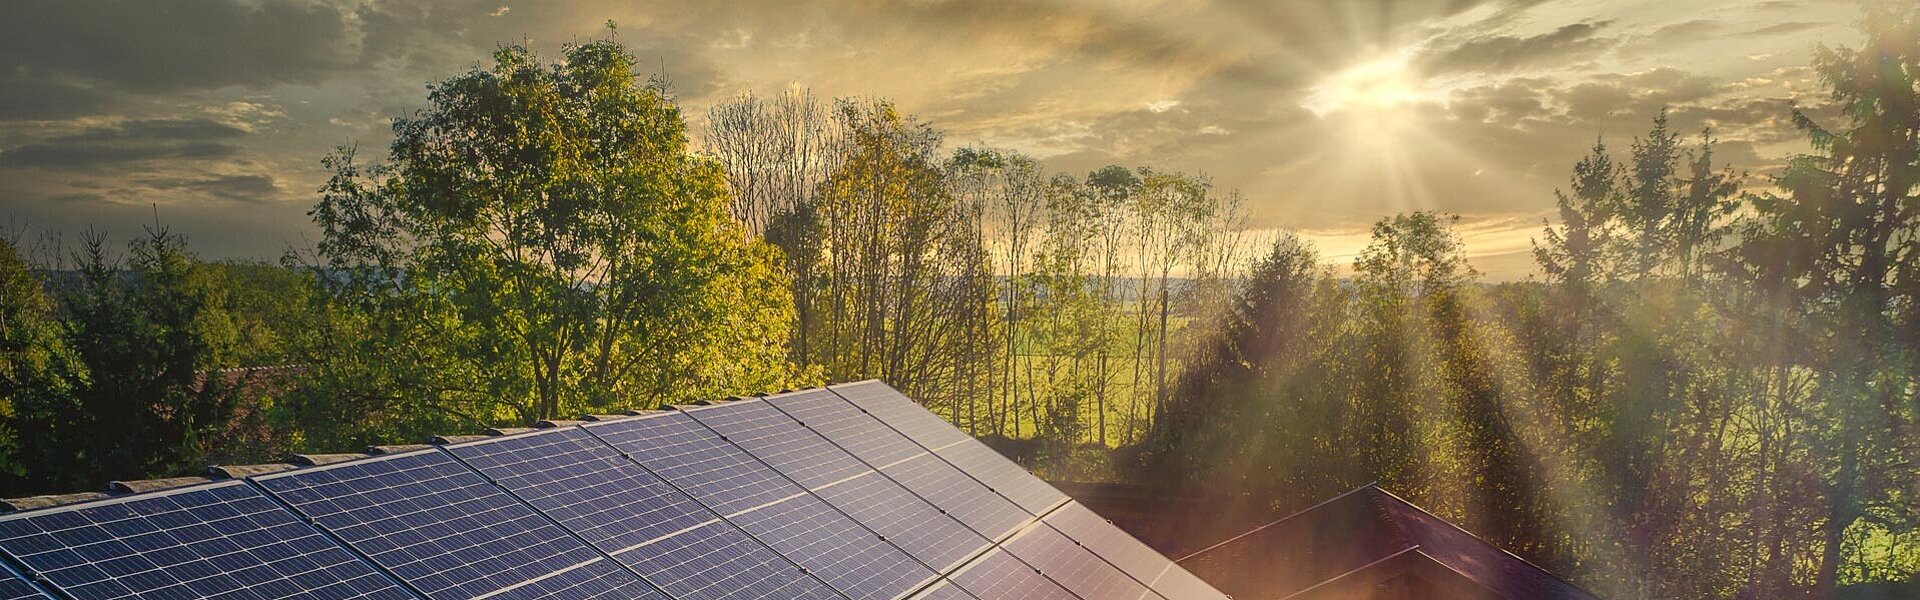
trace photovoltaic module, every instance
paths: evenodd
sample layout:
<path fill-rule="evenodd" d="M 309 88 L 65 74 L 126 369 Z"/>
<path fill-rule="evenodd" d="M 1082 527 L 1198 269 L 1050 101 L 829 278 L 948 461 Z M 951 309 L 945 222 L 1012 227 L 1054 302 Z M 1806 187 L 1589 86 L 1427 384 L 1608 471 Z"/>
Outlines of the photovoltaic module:
<path fill-rule="evenodd" d="M 500 599 L 1223 600 L 1227 597 L 1078 503 L 881 382 L 869 381 L 479 439 L 387 455 L 0 516 L 0 599 L 88 600 L 122 598 Z"/>

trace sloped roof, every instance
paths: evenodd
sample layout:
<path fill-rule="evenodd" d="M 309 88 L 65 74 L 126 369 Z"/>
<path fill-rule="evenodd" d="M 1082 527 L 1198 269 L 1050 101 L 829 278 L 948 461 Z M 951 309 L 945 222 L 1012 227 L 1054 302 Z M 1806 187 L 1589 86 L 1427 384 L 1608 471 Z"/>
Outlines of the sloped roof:
<path fill-rule="evenodd" d="M 543 598 L 898 600 L 1002 600 L 1142 598 L 1226 600 L 1225 596 L 884 383 L 872 380 L 765 396 L 493 430 L 485 436 L 442 436 L 435 444 L 370 447 L 361 453 L 295 455 L 288 464 L 213 466 L 206 476 L 115 482 L 109 495 L 23 498 L 5 504 L 17 511 L 0 515 L 0 598 L 113 598 L 132 597 L 432 599 Z"/>
<path fill-rule="evenodd" d="M 1368 485 L 1181 558 L 1177 563 L 1240 600 L 1272 600 L 1334 597 L 1357 584 L 1370 586 L 1410 571 L 1440 586 L 1456 589 L 1462 597 L 1521 599 L 1597 600 L 1596 596 L 1554 574 L 1500 548 L 1376 486 Z"/>

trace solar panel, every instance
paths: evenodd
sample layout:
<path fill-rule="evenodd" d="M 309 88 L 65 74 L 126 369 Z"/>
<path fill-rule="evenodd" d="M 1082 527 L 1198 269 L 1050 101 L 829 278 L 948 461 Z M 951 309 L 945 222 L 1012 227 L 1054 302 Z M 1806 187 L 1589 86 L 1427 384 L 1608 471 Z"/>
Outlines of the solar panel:
<path fill-rule="evenodd" d="M 0 600 L 161 598 L 403 600 L 1226 600 L 1220 592 L 885 384 L 868 382 L 566 427 L 557 427 L 204 485 L 0 516 Z"/>
<path fill-rule="evenodd" d="M 936 574 L 758 460 L 683 413 L 590 424 L 585 428 L 700 502 L 712 507 L 750 534 L 811 571 L 847 597 L 859 599 L 894 599 L 935 578 Z"/>
<path fill-rule="evenodd" d="M 1210 599 L 1224 599 L 1229 597 L 1183 567 L 1169 561 L 1164 571 L 1149 582 L 1152 588 L 1161 595 L 1171 600 L 1183 600 L 1195 598 Z"/>
<path fill-rule="evenodd" d="M 882 473 L 956 518 L 974 531 L 990 539 L 997 539 L 1031 519 L 1032 515 L 873 417 L 833 394 L 803 393 L 772 396 L 766 401 L 801 422 L 807 427 L 871 465 L 879 466 Z"/>
<path fill-rule="evenodd" d="M 43 592 L 10 565 L 0 563 L 0 600 L 48 600 L 52 598 Z"/>
<path fill-rule="evenodd" d="M 1164 556 L 1077 502 L 1070 502 L 1048 515 L 1045 521 L 1066 536 L 1171 600 L 1225 600 L 1225 595 L 1202 583 L 1195 587 L 1199 580 Z"/>
<path fill-rule="evenodd" d="M 925 447 L 937 448 L 974 439 L 925 409 L 918 404 L 882 382 L 870 380 L 848 384 L 833 385 L 828 388 L 861 409 Z"/>
<path fill-rule="evenodd" d="M 1042 514 L 1066 499 L 1065 495 L 983 444 L 948 424 L 903 395 L 877 380 L 830 387 L 851 402 L 938 455 L 1034 515 Z"/>
<path fill-rule="evenodd" d="M 914 600 L 976 600 L 975 596 L 952 583 L 944 581 L 929 589 L 911 597 Z"/>
<path fill-rule="evenodd" d="M 764 401 L 744 401 L 688 411 L 690 415 L 807 489 L 932 568 L 944 569 L 992 543 L 838 447 Z M 820 390 L 800 394 L 818 394 L 832 398 L 830 391 Z"/>
<path fill-rule="evenodd" d="M 412 598 L 403 588 L 243 482 L 231 481 L 0 517 L 0 548 L 50 586 L 71 597 L 85 600 L 109 598 Z M 7 591 L 7 597 L 35 597 L 23 591 Z"/>
<path fill-rule="evenodd" d="M 583 430 L 570 427 L 445 447 L 447 451 L 674 597 L 727 599 L 790 598 L 838 598 L 837 594 L 780 555 Z"/>
<path fill-rule="evenodd" d="M 1120 599 L 1125 598 L 1158 598 L 1159 596 L 1050 526 L 1040 525 L 1025 530 L 1003 544 L 1004 548 L 1075 594 L 1083 598 Z"/>
<path fill-rule="evenodd" d="M 1081 600 L 1005 550 L 995 550 L 951 576 L 953 581 L 982 600 Z M 1106 597 L 1091 597 L 1087 599 L 1110 600 Z"/>
<path fill-rule="evenodd" d="M 254 479 L 262 487 L 431 599 L 528 598 L 662 598 L 635 576 L 440 450 L 428 450 L 266 475 Z"/>

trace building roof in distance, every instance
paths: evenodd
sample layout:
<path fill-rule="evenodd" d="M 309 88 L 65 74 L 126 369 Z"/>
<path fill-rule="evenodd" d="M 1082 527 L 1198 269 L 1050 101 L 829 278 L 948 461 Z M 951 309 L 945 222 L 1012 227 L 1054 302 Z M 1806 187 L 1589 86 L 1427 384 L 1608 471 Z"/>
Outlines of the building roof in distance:
<path fill-rule="evenodd" d="M 1301 600 L 1323 598 L 1386 598 L 1409 597 L 1575 600 L 1597 600 L 1596 596 L 1553 573 L 1504 550 L 1376 486 L 1370 484 L 1179 559 L 1179 564 L 1239 600 Z"/>

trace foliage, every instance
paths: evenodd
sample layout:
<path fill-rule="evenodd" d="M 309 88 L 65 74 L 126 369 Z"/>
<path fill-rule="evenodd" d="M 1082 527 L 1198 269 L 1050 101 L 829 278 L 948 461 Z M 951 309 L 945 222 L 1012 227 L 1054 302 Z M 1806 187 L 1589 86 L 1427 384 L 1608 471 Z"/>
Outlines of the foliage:
<path fill-rule="evenodd" d="M 312 214 L 322 230 L 332 329 L 342 337 L 314 345 L 321 386 L 354 400 L 345 408 L 314 397 L 302 422 L 359 411 L 468 429 L 503 422 L 520 423 L 788 386 L 799 374 L 783 360 L 792 303 L 772 253 L 730 218 L 725 177 L 716 163 L 689 153 L 680 112 L 666 97 L 636 77 L 633 58 L 614 41 L 568 46 L 562 63 L 546 65 L 522 46 L 502 47 L 489 70 L 476 70 L 432 86 L 428 111 L 397 121 L 388 163 L 362 167 L 350 148 L 328 158 L 334 174 Z M 410 423 L 390 432 L 417 433 L 422 427 Z"/>
<path fill-rule="evenodd" d="M 1559 217 L 1534 245 L 1546 281 L 1477 286 L 1444 219 L 1423 212 L 1384 219 L 1355 264 L 1350 294 L 1310 295 L 1307 289 L 1343 289 L 1328 276 L 1293 267 L 1301 251 L 1284 242 L 1254 271 L 1225 327 L 1182 378 L 1176 408 L 1154 425 L 1143 479 L 1170 482 L 1188 494 L 1231 489 L 1274 500 L 1255 514 L 1301 507 L 1353 486 L 1377 480 L 1500 544 L 1613 598 L 1747 598 L 1834 597 L 1845 585 L 1910 581 L 1920 570 L 1920 428 L 1920 362 L 1916 362 L 1920 270 L 1920 8 L 1884 8 L 1867 19 L 1868 44 L 1859 49 L 1822 49 L 1814 62 L 1846 124 L 1830 129 L 1795 111 L 1816 153 L 1794 158 L 1772 191 L 1739 194 L 1740 173 L 1714 166 L 1712 133 L 1684 145 L 1661 112 L 1621 163 L 1600 143 L 1574 166 L 1570 192 L 1556 193 Z"/>

